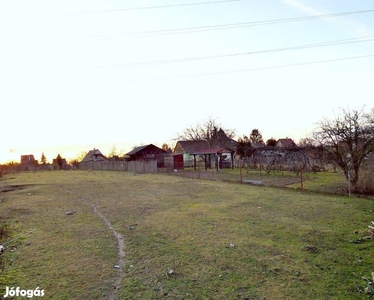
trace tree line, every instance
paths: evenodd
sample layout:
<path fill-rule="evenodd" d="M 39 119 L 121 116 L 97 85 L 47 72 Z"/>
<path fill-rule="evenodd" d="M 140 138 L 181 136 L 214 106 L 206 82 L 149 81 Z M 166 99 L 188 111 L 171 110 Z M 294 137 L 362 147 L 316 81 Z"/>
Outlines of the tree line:
<path fill-rule="evenodd" d="M 374 108 L 368 111 L 364 107 L 360 110 L 350 109 L 341 109 L 339 114 L 331 118 L 324 118 L 317 123 L 317 128 L 312 132 L 312 137 L 301 140 L 298 146 L 293 150 L 299 150 L 299 159 L 303 162 L 304 166 L 308 163 L 307 151 L 312 152 L 315 157 L 324 158 L 342 170 L 353 191 L 357 191 L 357 184 L 359 180 L 360 172 L 363 165 L 368 165 L 370 160 L 374 155 Z M 186 128 L 183 133 L 178 135 L 178 139 L 183 140 L 199 141 L 204 140 L 210 148 L 219 145 L 224 147 L 226 143 L 235 136 L 235 130 L 225 128 L 211 117 L 206 121 Z M 236 155 L 245 159 L 251 157 L 253 158 L 258 148 L 270 148 L 275 147 L 277 142 L 273 137 L 264 142 L 260 129 L 254 128 L 249 135 L 244 135 L 238 138 L 236 145 Z"/>
<path fill-rule="evenodd" d="M 324 118 L 317 123 L 317 127 L 313 132 L 311 137 L 303 139 L 299 142 L 298 146 L 288 150 L 285 156 L 293 158 L 297 157 L 299 164 L 300 162 L 303 169 L 309 164 L 308 158 L 311 153 L 315 159 L 330 161 L 337 167 L 341 169 L 344 175 L 349 182 L 353 191 L 357 191 L 361 170 L 364 165 L 366 167 L 374 164 L 374 108 L 368 110 L 364 107 L 359 110 L 351 109 L 341 109 L 339 114 L 331 118 Z M 264 142 L 262 134 L 258 128 L 254 128 L 249 135 L 243 135 L 236 140 L 234 139 L 237 130 L 225 128 L 214 119 L 211 117 L 204 122 L 187 127 L 182 133 L 177 136 L 177 140 L 204 141 L 208 148 L 220 147 L 235 148 L 236 155 L 248 161 L 252 157 L 252 163 L 257 163 L 256 159 L 262 155 L 256 157 L 256 155 L 265 149 L 271 149 L 276 146 L 277 140 L 272 137 Z M 123 152 L 118 152 L 114 145 L 108 156 L 114 158 L 123 155 Z M 77 165 L 84 157 L 86 153 L 81 153 L 79 157 L 69 162 L 72 165 Z M 60 154 L 56 157 L 56 161 L 61 169 L 63 162 Z M 172 152 L 171 147 L 164 143 L 162 147 L 166 152 Z M 43 152 L 41 159 L 41 164 L 47 164 L 47 160 Z M 374 171 L 372 167 L 370 173 L 374 181 Z M 9 167 L 13 167 L 16 163 L 12 162 Z M 267 171 L 271 169 L 268 164 Z"/>

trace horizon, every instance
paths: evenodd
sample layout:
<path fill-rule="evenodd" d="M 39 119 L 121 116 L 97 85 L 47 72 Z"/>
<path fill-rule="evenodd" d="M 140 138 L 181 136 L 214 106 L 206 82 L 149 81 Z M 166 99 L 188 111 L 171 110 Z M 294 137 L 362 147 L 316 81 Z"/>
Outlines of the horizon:
<path fill-rule="evenodd" d="M 169 143 L 185 128 L 214 116 L 223 128 L 236 129 L 237 137 L 250 134 L 252 129 L 258 128 L 265 139 L 290 137 L 296 141 L 311 136 L 316 123 L 325 117 L 333 116 L 341 108 L 359 109 L 373 106 L 372 79 L 374 75 L 374 5 L 366 1 L 340 1 L 276 0 L 271 3 L 250 0 L 200 1 L 193 2 L 168 0 L 121 1 L 117 0 L 75 1 L 0 1 L 0 38 L 5 46 L 0 49 L 0 88 L 2 133 L 0 145 L 0 163 L 11 160 L 19 161 L 21 155 L 33 154 L 39 160 L 43 151 L 49 160 L 60 154 L 68 159 L 94 147 L 106 154 L 115 145 L 119 151 L 130 151 L 134 146 L 151 143 L 160 146 L 165 142 Z"/>
<path fill-rule="evenodd" d="M 59 153 L 63 159 L 64 157 L 68 162 L 79 157 L 83 153 L 87 154 L 90 150 L 97 149 L 107 157 L 110 152 L 115 148 L 116 152 L 122 156 L 130 151 L 136 147 L 142 146 L 144 145 L 153 144 L 158 147 L 161 148 L 164 143 L 168 144 L 173 151 L 178 139 L 157 143 L 154 142 L 133 144 L 127 143 L 122 143 L 110 144 L 112 143 L 102 144 L 79 145 L 71 146 L 59 146 L 48 148 L 33 148 L 21 150 L 12 149 L 11 155 L 8 156 L 12 159 L 5 160 L 0 157 L 0 165 L 4 165 L 10 163 L 20 163 L 21 155 L 33 155 L 35 159 L 40 163 L 42 154 L 44 153 L 48 163 L 52 163 L 53 159 L 55 159 Z M 300 140 L 301 139 L 297 140 L 290 136 L 283 136 L 285 137 L 274 138 L 277 140 L 284 138 L 289 138 L 293 140 L 297 145 Z M 264 142 L 273 137 L 272 135 L 267 138 L 263 138 Z M 233 139 L 237 141 L 240 136 L 236 135 Z"/>

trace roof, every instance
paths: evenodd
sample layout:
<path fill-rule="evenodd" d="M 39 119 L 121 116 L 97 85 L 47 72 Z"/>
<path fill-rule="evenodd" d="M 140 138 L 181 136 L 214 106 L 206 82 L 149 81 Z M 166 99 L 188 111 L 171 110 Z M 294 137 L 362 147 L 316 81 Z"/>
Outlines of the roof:
<path fill-rule="evenodd" d="M 223 147 L 229 149 L 236 149 L 238 142 L 232 139 L 225 136 L 220 138 L 215 141 L 214 142 L 214 146 L 219 147 Z"/>
<path fill-rule="evenodd" d="M 182 140 L 184 141 L 179 141 L 178 140 L 177 145 L 179 144 L 183 149 L 185 153 L 192 153 L 198 150 L 199 149 L 206 148 L 208 147 L 208 143 L 204 140 Z M 175 149 L 175 151 L 177 147 L 176 145 Z"/>
<path fill-rule="evenodd" d="M 154 148 L 165 153 L 167 152 L 162 149 L 152 144 L 147 144 L 149 145 L 145 145 L 134 148 L 133 150 L 125 154 L 125 155 L 129 156 L 138 154 L 138 153 L 147 148 L 150 147 Z"/>
<path fill-rule="evenodd" d="M 285 148 L 285 147 L 289 148 L 292 147 L 296 147 L 296 145 L 294 141 L 292 139 L 288 138 L 283 138 L 285 139 L 280 139 L 278 140 L 276 145 L 277 147 L 281 147 Z M 279 145 L 280 144 L 282 145 Z"/>
<path fill-rule="evenodd" d="M 150 145 L 152 144 L 150 144 L 148 145 L 140 146 L 135 148 L 131 151 L 125 154 L 126 155 L 133 155 L 144 149 Z"/>
<path fill-rule="evenodd" d="M 223 148 L 207 148 L 203 149 L 200 149 L 190 154 L 197 155 L 216 154 L 229 153 L 230 153 L 233 151 Z"/>
<path fill-rule="evenodd" d="M 25 163 L 34 162 L 35 160 L 34 155 L 30 154 L 28 155 L 21 155 L 21 163 Z"/>
<path fill-rule="evenodd" d="M 214 148 L 223 148 L 232 150 L 236 149 L 237 145 L 237 141 L 227 137 L 221 137 L 221 138 L 214 140 L 212 144 L 210 144 L 205 140 L 186 140 L 178 141 L 174 150 L 175 153 L 182 153 L 181 149 L 178 147 L 178 143 L 181 148 L 182 148 L 184 153 L 193 153 L 201 149 L 208 149 L 209 147 Z"/>
<path fill-rule="evenodd" d="M 106 159 L 104 155 L 99 151 L 101 150 L 95 149 L 91 150 L 90 150 L 83 159 L 82 162 L 86 162 L 95 160 L 92 158 L 94 157 L 96 158 L 98 156 L 102 157 Z"/>

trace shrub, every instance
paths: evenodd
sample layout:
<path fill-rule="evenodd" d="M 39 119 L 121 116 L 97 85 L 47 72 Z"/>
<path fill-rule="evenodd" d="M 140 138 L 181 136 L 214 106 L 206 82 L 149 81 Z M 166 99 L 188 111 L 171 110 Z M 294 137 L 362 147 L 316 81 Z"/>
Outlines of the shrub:
<path fill-rule="evenodd" d="M 359 175 L 359 179 L 357 183 L 357 189 L 359 193 L 363 194 L 367 194 L 374 195 L 374 170 L 372 167 L 371 169 L 367 168 L 363 168 L 360 172 Z"/>

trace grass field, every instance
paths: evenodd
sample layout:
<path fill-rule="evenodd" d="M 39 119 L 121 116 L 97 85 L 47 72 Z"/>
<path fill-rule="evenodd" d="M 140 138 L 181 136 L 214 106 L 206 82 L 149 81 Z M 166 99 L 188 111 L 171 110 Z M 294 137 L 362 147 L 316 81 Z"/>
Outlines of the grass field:
<path fill-rule="evenodd" d="M 249 180 L 261 181 L 264 186 L 283 187 L 301 189 L 301 180 L 300 175 L 289 171 L 271 171 L 269 174 L 264 171 L 254 170 L 242 168 L 242 176 L 240 176 L 240 169 L 223 169 L 218 172 L 213 169 L 195 171 L 191 168 L 173 174 L 185 177 L 232 182 L 237 182 Z M 303 173 L 302 177 L 304 189 L 311 191 L 334 194 L 348 195 L 348 189 L 346 180 L 344 176 L 341 172 L 316 172 L 318 173 L 309 172 L 307 173 Z"/>
<path fill-rule="evenodd" d="M 43 288 L 47 299 L 315 299 L 372 299 L 363 290 L 368 286 L 363 277 L 370 278 L 374 268 L 373 241 L 366 238 L 368 225 L 374 220 L 373 201 L 369 199 L 328 195 L 295 189 L 283 189 L 265 186 L 253 186 L 221 181 L 201 180 L 163 174 L 136 175 L 122 172 L 52 171 L 6 175 L 0 182 L 0 191 L 16 185 L 15 191 L 0 193 L 0 219 L 7 233 L 0 240 L 7 248 L 1 256 L 0 295 L 4 294 L 5 287 L 19 286 L 23 289 Z M 123 236 L 124 264 L 118 269 L 112 266 L 119 264 L 118 243 L 113 231 Z M 318 186 L 318 179 L 314 178 L 311 186 Z M 110 224 L 106 224 L 98 213 L 105 217 Z M 72 215 L 65 214 L 74 211 Z"/>

